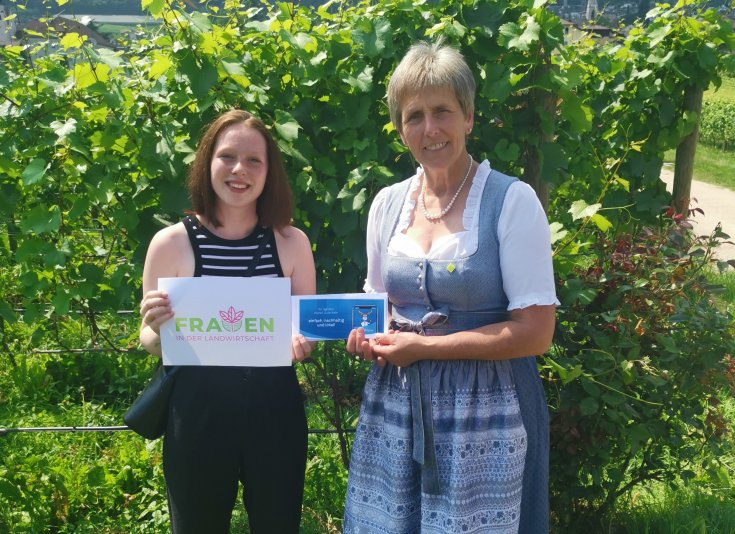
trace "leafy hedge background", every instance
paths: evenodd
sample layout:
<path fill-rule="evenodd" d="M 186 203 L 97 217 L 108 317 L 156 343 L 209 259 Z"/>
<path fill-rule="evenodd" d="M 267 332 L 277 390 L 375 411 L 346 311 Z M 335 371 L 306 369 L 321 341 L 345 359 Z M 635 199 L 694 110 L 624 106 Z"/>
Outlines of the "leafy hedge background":
<path fill-rule="evenodd" d="M 732 318 L 712 300 L 702 272 L 716 263 L 711 252 L 724 235 L 694 236 L 687 221 L 665 209 L 671 200 L 659 178 L 663 155 L 693 129 L 699 117 L 681 111 L 683 92 L 692 85 L 707 88 L 734 67 L 735 38 L 730 22 L 690 1 L 656 7 L 624 36 L 605 42 L 587 37 L 568 44 L 561 21 L 547 9 L 545 0 L 328 2 L 313 9 L 289 3 L 247 5 L 235 0 L 194 13 L 179 1 L 143 0 L 141 5 L 162 23 L 155 31 L 141 29 L 116 52 L 92 47 L 80 35 L 39 35 L 33 42 L 0 50 L 0 252 L 0 334 L 5 370 L 0 376 L 0 417 L 11 426 L 116 424 L 154 365 L 137 347 L 137 305 L 143 260 L 150 237 L 159 229 L 178 220 L 188 205 L 183 179 L 202 127 L 230 106 L 248 109 L 269 124 L 285 156 L 296 199 L 295 223 L 307 232 L 314 247 L 320 292 L 359 291 L 365 272 L 364 233 L 369 202 L 380 188 L 410 174 L 415 165 L 390 124 L 384 96 L 388 76 L 410 43 L 441 36 L 462 50 L 478 80 L 476 123 L 469 144 L 475 159 L 488 158 L 497 169 L 529 180 L 548 207 L 561 309 L 554 348 L 539 361 L 552 413 L 552 511 L 559 527 L 594 521 L 631 488 L 653 479 L 683 483 L 695 476 L 712 485 L 732 475 L 716 454 L 727 438 L 713 398 L 728 376 L 725 356 L 733 354 Z M 133 435 L 83 434 L 48 440 L 18 434 L 0 440 L 0 503 L 0 531 L 71 531 L 83 523 L 115 528 L 161 529 L 167 522 L 158 443 L 144 443 Z M 299 367 L 313 428 L 353 427 L 366 366 L 349 358 L 338 344 L 323 344 L 311 364 Z M 339 529 L 350 441 L 349 431 L 331 437 L 311 436 L 304 523 L 316 533 Z M 60 451 L 72 451 L 71 461 L 59 461 Z"/>

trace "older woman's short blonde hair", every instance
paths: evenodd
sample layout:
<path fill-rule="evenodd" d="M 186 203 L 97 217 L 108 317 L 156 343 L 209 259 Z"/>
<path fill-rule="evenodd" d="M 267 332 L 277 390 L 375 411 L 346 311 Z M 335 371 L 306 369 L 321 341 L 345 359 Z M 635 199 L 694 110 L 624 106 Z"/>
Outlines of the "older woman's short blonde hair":
<path fill-rule="evenodd" d="M 466 117 L 474 112 L 474 100 L 476 87 L 474 78 L 465 60 L 459 51 L 449 46 L 444 45 L 441 41 L 431 44 L 422 41 L 412 45 L 392 74 L 387 88 L 387 99 L 391 120 L 398 131 L 402 132 L 401 116 L 402 110 L 401 106 L 405 97 L 423 89 L 447 87 L 453 91 Z"/>

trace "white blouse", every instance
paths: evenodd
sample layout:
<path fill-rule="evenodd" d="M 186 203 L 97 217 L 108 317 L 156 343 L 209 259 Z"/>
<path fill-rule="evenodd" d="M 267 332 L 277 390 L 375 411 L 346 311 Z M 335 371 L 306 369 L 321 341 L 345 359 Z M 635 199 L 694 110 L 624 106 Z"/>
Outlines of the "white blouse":
<path fill-rule="evenodd" d="M 504 290 L 509 300 L 508 310 L 524 308 L 529 306 L 559 304 L 555 292 L 548 221 L 534 190 L 526 183 L 517 180 L 508 188 L 503 204 L 497 227 L 498 232 L 500 259 Z M 441 237 L 433 242 L 428 255 L 406 232 L 416 203 L 411 199 L 420 184 L 421 167 L 412 178 L 408 193 L 405 198 L 397 226 L 388 246 L 388 254 L 416 258 L 448 260 L 465 258 L 475 253 L 478 247 L 479 209 L 484 188 L 491 171 L 490 163 L 486 160 L 480 164 L 472 181 L 463 216 L 463 225 L 466 230 Z M 381 276 L 381 253 L 380 238 L 388 189 L 383 189 L 376 196 L 370 209 L 367 227 L 367 254 L 368 264 L 367 277 L 363 288 L 365 292 L 385 292 Z"/>

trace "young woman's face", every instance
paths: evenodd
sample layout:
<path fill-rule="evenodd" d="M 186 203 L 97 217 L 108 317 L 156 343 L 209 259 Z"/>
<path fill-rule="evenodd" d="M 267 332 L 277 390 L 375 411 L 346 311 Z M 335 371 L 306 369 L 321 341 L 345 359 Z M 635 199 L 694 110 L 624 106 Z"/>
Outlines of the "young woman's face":
<path fill-rule="evenodd" d="M 473 116 L 465 117 L 459 102 L 451 89 L 446 87 L 424 89 L 408 96 L 402 101 L 401 120 L 401 138 L 418 162 L 428 171 L 448 170 L 456 166 L 466 168 L 466 149 L 465 140 L 473 125 Z"/>
<path fill-rule="evenodd" d="M 213 152 L 210 168 L 212 186 L 217 198 L 218 206 L 246 207 L 252 203 L 253 207 L 264 188 L 268 172 L 267 142 L 259 131 L 242 123 L 238 123 L 227 127 L 220 132 L 217 138 Z"/>

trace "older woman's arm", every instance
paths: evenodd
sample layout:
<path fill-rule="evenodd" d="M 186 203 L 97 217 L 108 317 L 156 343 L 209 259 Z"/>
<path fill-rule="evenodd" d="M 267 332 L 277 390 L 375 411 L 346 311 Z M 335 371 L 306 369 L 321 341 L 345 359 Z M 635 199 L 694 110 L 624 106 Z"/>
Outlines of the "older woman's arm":
<path fill-rule="evenodd" d="M 466 359 L 487 360 L 509 359 L 543 354 L 550 347 L 555 325 L 555 305 L 535 305 L 526 308 L 514 310 L 510 313 L 510 320 L 444 336 L 421 336 L 417 334 L 401 332 L 380 336 L 370 348 L 370 352 L 373 358 L 381 358 L 397 366 L 405 367 L 419 360 L 427 359 L 456 360 Z"/>

